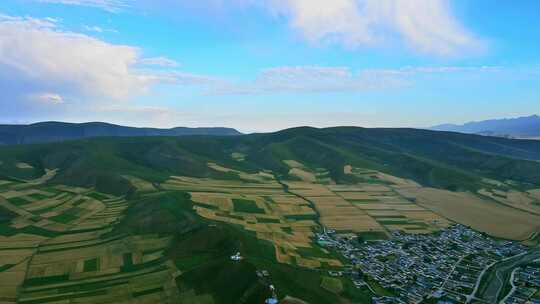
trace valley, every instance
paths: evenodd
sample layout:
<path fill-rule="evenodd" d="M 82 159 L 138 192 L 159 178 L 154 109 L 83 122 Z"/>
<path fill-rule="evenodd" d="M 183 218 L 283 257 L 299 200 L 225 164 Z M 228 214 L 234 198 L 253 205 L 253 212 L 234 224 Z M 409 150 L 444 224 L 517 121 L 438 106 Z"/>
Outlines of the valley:
<path fill-rule="evenodd" d="M 361 303 L 388 295 L 400 295 L 385 274 L 357 261 L 368 259 L 409 259 L 412 253 L 390 244 L 404 239 L 421 259 L 429 257 L 415 246 L 427 239 L 437 244 L 439 237 L 450 233 L 455 240 L 447 261 L 432 265 L 427 259 L 422 272 L 428 275 L 430 267 L 441 267 L 429 288 L 419 291 L 420 297 L 430 298 L 438 288 L 459 297 L 467 296 L 454 286 L 470 286 L 471 282 L 445 283 L 442 275 L 459 257 L 470 256 L 471 261 L 483 267 L 504 257 L 476 251 L 474 242 L 461 243 L 471 237 L 494 248 L 508 244 L 519 250 L 537 242 L 534 237 L 540 229 L 538 185 L 535 175 L 528 175 L 532 161 L 515 157 L 515 153 L 535 155 L 536 147 L 504 150 L 514 157 L 484 155 L 504 167 L 511 163 L 527 165 L 510 170 L 526 170 L 519 179 L 509 179 L 513 171 L 484 167 L 482 174 L 464 171 L 465 164 L 436 155 L 431 161 L 416 155 L 416 169 L 400 175 L 408 164 L 394 163 L 392 158 L 411 157 L 411 152 L 392 152 L 393 156 L 377 160 L 365 152 L 357 152 L 348 138 L 332 148 L 314 139 L 328 131 L 299 130 L 293 137 L 288 132 L 259 136 L 214 137 L 93 139 L 49 145 L 10 146 L 0 149 L 0 300 L 6 303 L 55 303 L 65 301 L 80 303 L 262 303 L 274 294 L 285 303 Z M 377 244 L 389 244 L 381 256 L 370 253 Z M 363 130 L 340 131 L 345 137 L 358 136 Z M 311 148 L 304 151 L 299 142 Z M 523 143 L 509 140 L 508 145 Z"/>

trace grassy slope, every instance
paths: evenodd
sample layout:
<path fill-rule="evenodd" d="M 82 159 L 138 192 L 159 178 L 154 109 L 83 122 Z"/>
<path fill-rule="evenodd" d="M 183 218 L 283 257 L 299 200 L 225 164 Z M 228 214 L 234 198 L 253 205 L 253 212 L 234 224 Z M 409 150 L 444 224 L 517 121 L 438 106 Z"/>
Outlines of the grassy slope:
<path fill-rule="evenodd" d="M 301 162 L 312 168 L 322 167 L 328 169 L 332 178 L 342 182 L 351 181 L 351 177 L 343 175 L 343 166 L 347 164 L 378 170 L 398 176 L 412 179 L 424 185 L 453 190 L 474 190 L 483 186 L 481 180 L 485 177 L 502 180 L 514 180 L 524 187 L 540 185 L 540 141 L 513 140 L 461 134 L 408 129 L 370 129 L 343 127 L 324 129 L 302 128 L 290 129 L 275 133 L 225 137 L 208 136 L 133 138 L 101 138 L 51 144 L 0 147 L 0 172 L 4 175 L 22 178 L 31 178 L 43 174 L 43 168 L 61 168 L 60 172 L 52 182 L 74 185 L 95 186 L 101 191 L 117 194 L 127 193 L 131 190 L 128 182 L 121 175 L 132 175 L 159 182 L 171 175 L 183 175 L 200 177 L 235 178 L 234 174 L 220 173 L 207 167 L 206 163 L 211 161 L 230 167 L 248 171 L 268 169 L 285 176 L 289 169 L 281 160 L 293 159 Z M 246 154 L 246 160 L 240 163 L 231 158 L 232 151 Z M 15 167 L 16 162 L 27 162 L 36 168 L 22 170 Z"/>

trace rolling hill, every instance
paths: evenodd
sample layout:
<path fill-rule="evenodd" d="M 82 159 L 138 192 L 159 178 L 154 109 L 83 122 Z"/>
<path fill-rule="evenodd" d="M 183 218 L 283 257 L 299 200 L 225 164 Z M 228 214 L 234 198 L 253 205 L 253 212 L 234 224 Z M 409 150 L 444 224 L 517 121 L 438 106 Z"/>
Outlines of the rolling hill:
<path fill-rule="evenodd" d="M 38 123 L 25 125 L 0 125 L 0 145 L 13 144 L 24 144 L 54 142 L 94 137 L 115 136 L 172 136 L 195 135 L 238 135 L 242 134 L 233 128 L 192 128 L 180 127 L 168 129 L 148 128 L 141 128 L 129 127 L 99 122 L 79 123 L 49 122 L 42 122 Z"/>
<path fill-rule="evenodd" d="M 497 119 L 466 123 L 462 125 L 448 124 L 444 124 L 431 127 L 432 130 L 457 132 L 479 134 L 489 136 L 496 136 L 520 138 L 536 138 L 540 137 L 540 117 L 537 115 L 531 115 L 533 116 L 505 119 Z"/>
<path fill-rule="evenodd" d="M 213 170 L 207 166 L 207 162 L 215 162 L 228 167 L 254 172 L 261 170 L 271 170 L 282 176 L 288 176 L 288 168 L 282 160 L 296 160 L 313 168 L 319 167 L 328 169 L 332 178 L 339 182 L 352 182 L 351 177 L 343 174 L 343 166 L 350 164 L 354 166 L 376 170 L 415 181 L 426 186 L 452 190 L 475 190 L 483 187 L 482 179 L 512 180 L 520 187 L 540 186 L 540 142 L 412 129 L 369 129 L 353 127 L 342 127 L 322 129 L 303 127 L 273 133 L 230 136 L 141 137 L 97 138 L 50 144 L 7 146 L 0 149 L 0 170 L 3 174 L 22 178 L 42 175 L 45 168 L 60 168 L 53 182 L 84 186 L 94 186 L 105 192 L 124 193 L 128 184 L 121 176 L 132 175 L 158 182 L 172 175 L 181 175 L 199 177 L 214 177 L 234 179 L 239 177 Z M 20 170 L 15 163 L 29 163 L 33 169 Z M 245 160 L 240 162 L 231 157 L 231 153 L 240 153 Z"/>

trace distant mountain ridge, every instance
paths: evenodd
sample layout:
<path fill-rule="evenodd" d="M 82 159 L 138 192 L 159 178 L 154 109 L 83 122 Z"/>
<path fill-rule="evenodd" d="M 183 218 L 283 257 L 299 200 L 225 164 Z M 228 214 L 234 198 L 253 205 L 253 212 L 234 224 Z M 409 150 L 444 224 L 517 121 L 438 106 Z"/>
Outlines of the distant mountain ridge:
<path fill-rule="evenodd" d="M 446 131 L 477 134 L 481 135 L 505 137 L 524 138 L 533 138 L 540 137 L 540 116 L 536 115 L 531 116 L 505 119 L 496 119 L 466 123 L 462 125 L 450 124 L 443 124 L 431 127 L 430 130 L 442 131 Z"/>
<path fill-rule="evenodd" d="M 215 127 L 205 128 L 197 128 L 179 127 L 167 129 L 130 127 L 100 122 L 76 123 L 52 122 L 42 122 L 25 125 L 0 125 L 0 145 L 42 143 L 63 141 L 94 137 L 135 136 L 173 136 L 196 135 L 210 135 L 229 136 L 239 135 L 243 134 L 232 128 Z"/>

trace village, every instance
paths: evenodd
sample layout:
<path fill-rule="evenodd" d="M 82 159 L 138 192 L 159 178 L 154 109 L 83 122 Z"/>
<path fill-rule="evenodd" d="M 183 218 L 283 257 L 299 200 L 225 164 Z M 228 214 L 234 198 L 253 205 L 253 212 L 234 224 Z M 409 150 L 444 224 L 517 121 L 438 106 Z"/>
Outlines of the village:
<path fill-rule="evenodd" d="M 506 297 L 501 302 L 505 304 L 530 303 L 540 304 L 540 261 L 537 260 L 535 263 L 514 269 L 511 275 L 510 284 L 512 288 Z"/>
<path fill-rule="evenodd" d="M 506 258 L 526 253 L 528 248 L 516 242 L 496 240 L 462 225 L 454 225 L 435 234 L 406 234 L 398 231 L 392 232 L 391 240 L 369 241 L 365 242 L 359 238 L 338 234 L 332 230 L 327 230 L 317 235 L 318 243 L 341 254 L 351 262 L 344 271 L 332 271 L 330 275 L 350 276 L 357 288 L 366 287 L 379 296 L 373 299 L 373 303 L 468 303 L 474 300 L 482 277 L 491 265 Z M 526 303 L 513 300 L 522 289 L 517 289 L 513 297 L 505 303 Z M 535 274 L 538 280 L 538 271 L 527 269 L 527 274 Z M 516 278 L 523 278 L 527 276 L 521 271 L 516 274 Z M 534 283 L 539 284 L 537 279 Z"/>

